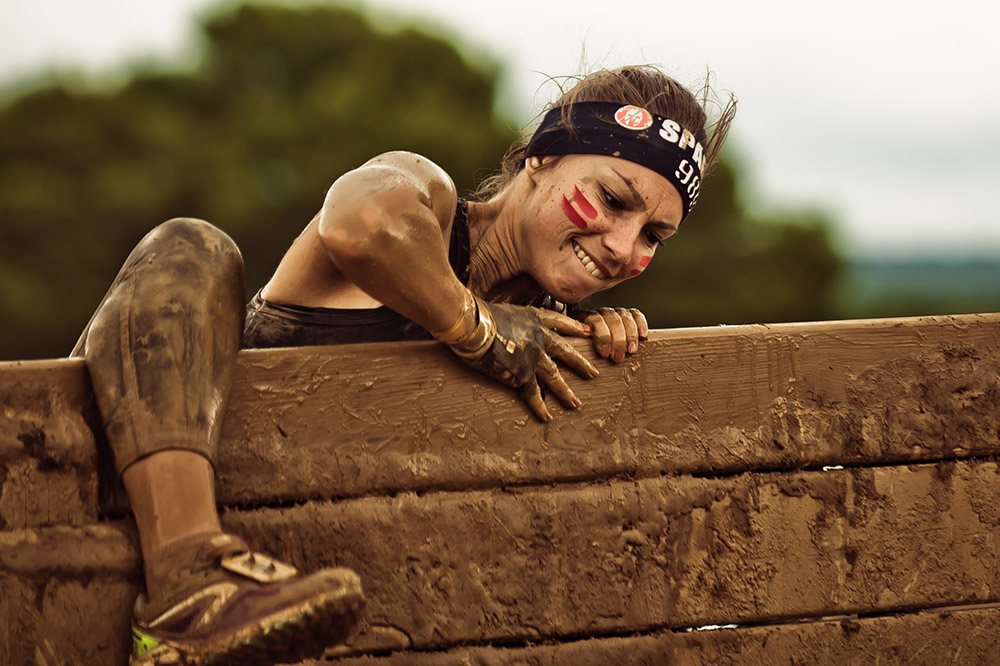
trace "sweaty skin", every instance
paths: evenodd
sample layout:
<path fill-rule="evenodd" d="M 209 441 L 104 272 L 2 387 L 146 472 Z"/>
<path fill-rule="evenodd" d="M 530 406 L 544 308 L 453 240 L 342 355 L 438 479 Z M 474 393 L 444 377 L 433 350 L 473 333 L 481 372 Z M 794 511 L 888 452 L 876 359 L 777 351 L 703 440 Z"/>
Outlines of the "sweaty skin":
<path fill-rule="evenodd" d="M 443 330 L 454 322 L 462 308 L 464 288 L 448 264 L 446 238 L 449 234 L 458 198 L 451 177 L 430 161 L 411 153 L 387 153 L 340 177 L 330 188 L 321 211 L 290 248 L 262 295 L 271 302 L 335 308 L 370 308 L 385 304 L 428 330 Z"/>

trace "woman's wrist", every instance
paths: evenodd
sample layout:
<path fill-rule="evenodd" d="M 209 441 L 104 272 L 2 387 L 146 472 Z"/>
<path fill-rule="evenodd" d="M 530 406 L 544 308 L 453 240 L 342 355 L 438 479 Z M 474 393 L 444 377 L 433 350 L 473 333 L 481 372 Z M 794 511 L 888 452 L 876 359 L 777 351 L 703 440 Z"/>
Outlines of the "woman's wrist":
<path fill-rule="evenodd" d="M 456 344 L 471 334 L 476 326 L 476 313 L 477 307 L 474 296 L 469 289 L 462 287 L 463 305 L 453 325 L 447 329 L 430 333 L 435 339 L 449 346 Z"/>
<path fill-rule="evenodd" d="M 473 296 L 476 307 L 476 326 L 467 337 L 455 344 L 451 345 L 452 350 L 460 357 L 467 360 L 474 360 L 483 356 L 489 349 L 497 334 L 495 322 L 488 308 L 483 301 Z"/>
<path fill-rule="evenodd" d="M 461 313 L 455 323 L 447 330 L 432 333 L 433 337 L 439 341 L 450 346 L 453 351 L 463 359 L 472 360 L 480 357 L 488 350 L 496 335 L 496 327 L 488 308 L 466 288 L 464 291 L 465 299 Z"/>

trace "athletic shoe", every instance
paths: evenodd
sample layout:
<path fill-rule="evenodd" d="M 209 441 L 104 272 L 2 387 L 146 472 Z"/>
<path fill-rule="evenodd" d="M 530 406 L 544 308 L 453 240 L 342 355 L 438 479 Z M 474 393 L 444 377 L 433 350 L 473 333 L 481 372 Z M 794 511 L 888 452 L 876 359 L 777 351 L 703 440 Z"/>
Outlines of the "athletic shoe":
<path fill-rule="evenodd" d="M 156 567 L 169 570 L 158 590 L 158 599 L 149 603 L 143 594 L 136 601 L 132 626 L 133 648 L 130 666 L 209 666 L 239 665 L 268 666 L 278 663 L 291 663 L 322 655 L 326 647 L 345 641 L 355 628 L 365 603 L 358 575 L 347 569 L 325 569 L 304 577 L 289 565 L 250 550 L 245 542 L 229 534 L 203 535 L 200 546 L 187 549 L 186 563 L 170 568 L 170 562 L 157 563 Z M 169 558 L 176 561 L 184 550 Z"/>

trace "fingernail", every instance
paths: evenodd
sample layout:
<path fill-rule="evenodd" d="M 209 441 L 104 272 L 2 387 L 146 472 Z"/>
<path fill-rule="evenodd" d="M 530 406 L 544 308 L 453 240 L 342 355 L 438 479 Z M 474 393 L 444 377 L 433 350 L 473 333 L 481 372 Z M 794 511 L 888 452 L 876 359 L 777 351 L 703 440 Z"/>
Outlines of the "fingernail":
<path fill-rule="evenodd" d="M 601 355 L 605 357 L 609 357 L 611 353 L 611 349 L 610 345 L 606 345 L 601 348 Z"/>
<path fill-rule="evenodd" d="M 573 400 L 575 408 L 579 408 L 582 404 L 582 402 L 579 398 L 574 396 L 574 400 Z"/>
<path fill-rule="evenodd" d="M 588 325 L 584 325 L 583 327 L 585 332 L 588 334 L 592 333 L 592 328 Z"/>
<path fill-rule="evenodd" d="M 628 353 L 631 354 L 635 353 L 637 349 L 637 343 L 635 342 L 629 342 L 628 347 Z"/>
<path fill-rule="evenodd" d="M 625 356 L 624 352 L 618 352 L 615 356 L 614 358 L 615 362 L 623 362 Z"/>

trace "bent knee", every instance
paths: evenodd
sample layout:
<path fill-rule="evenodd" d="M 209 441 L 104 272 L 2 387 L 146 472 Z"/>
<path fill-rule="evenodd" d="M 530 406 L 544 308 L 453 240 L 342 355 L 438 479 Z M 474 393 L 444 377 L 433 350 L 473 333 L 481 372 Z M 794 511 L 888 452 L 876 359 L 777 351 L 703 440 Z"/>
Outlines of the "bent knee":
<path fill-rule="evenodd" d="M 194 218 L 185 218 L 179 217 L 163 222 L 152 230 L 149 235 L 154 236 L 159 240 L 183 240 L 194 245 L 214 250 L 222 250 L 239 254 L 239 250 L 236 244 L 228 234 L 206 221 Z"/>
<path fill-rule="evenodd" d="M 234 240 L 222 230 L 207 222 L 196 218 L 173 218 L 152 229 L 143 241 L 166 247 L 184 247 L 189 252 L 209 255 L 213 261 L 229 267 L 242 273 L 243 269 L 243 261 L 241 253 Z"/>

